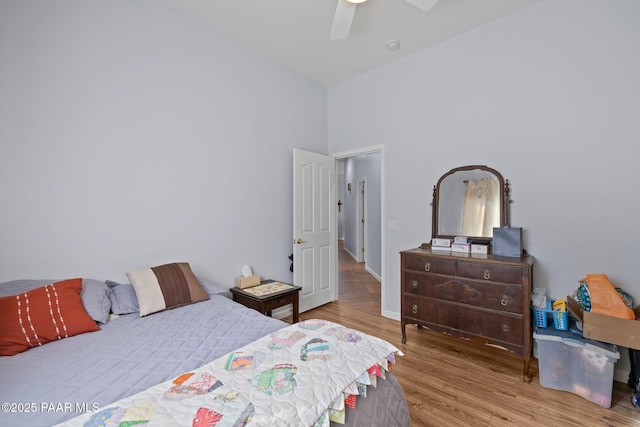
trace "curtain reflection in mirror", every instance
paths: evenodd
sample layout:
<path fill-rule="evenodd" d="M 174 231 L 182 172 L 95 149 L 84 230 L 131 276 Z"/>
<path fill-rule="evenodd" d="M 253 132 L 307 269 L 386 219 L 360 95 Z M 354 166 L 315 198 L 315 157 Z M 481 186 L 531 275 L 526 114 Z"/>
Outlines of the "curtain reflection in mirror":
<path fill-rule="evenodd" d="M 499 191 L 499 183 L 497 179 L 491 178 L 485 178 L 478 180 L 466 180 L 461 234 L 464 236 L 492 236 L 493 227 L 499 227 L 499 207 L 497 203 Z"/>

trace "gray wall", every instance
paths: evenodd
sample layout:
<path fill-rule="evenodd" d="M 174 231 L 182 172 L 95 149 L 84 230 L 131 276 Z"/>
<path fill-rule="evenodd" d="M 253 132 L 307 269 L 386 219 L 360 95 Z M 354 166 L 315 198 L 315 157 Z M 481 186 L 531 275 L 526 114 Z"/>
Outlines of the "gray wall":
<path fill-rule="evenodd" d="M 398 231 L 387 231 L 385 253 L 385 315 L 399 317 L 400 301 L 399 251 L 417 246 L 431 237 L 431 191 L 440 176 L 453 167 L 482 163 L 496 169 L 511 181 L 511 224 L 524 228 L 524 246 L 535 258 L 534 285 L 547 288 L 554 299 L 572 293 L 586 273 L 603 273 L 640 301 L 640 283 L 637 279 L 637 243 L 640 239 L 639 202 L 635 178 L 638 168 L 637 146 L 640 139 L 640 2 L 633 0 L 545 0 L 507 17 L 337 85 L 328 88 L 329 152 L 339 152 L 377 144 L 385 144 L 385 219 L 398 221 Z"/>
<path fill-rule="evenodd" d="M 99 279 L 126 280 L 125 273 L 132 269 L 175 261 L 189 261 L 196 273 L 224 286 L 231 286 L 245 263 L 252 265 L 256 274 L 284 281 L 292 280 L 287 257 L 292 251 L 292 151 L 294 147 L 326 154 L 326 90 L 157 0 L 115 0 L 95 2 L 69 0 L 50 2 L 0 2 L 0 281 L 25 278 L 93 277 Z"/>

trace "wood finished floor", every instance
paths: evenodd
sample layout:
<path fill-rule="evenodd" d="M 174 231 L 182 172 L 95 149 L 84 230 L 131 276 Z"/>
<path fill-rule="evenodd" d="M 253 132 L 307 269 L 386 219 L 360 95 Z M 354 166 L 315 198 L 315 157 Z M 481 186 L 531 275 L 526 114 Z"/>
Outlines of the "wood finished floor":
<path fill-rule="evenodd" d="M 338 298 L 341 303 L 348 304 L 358 310 L 376 313 L 381 313 L 381 284 L 376 278 L 366 271 L 364 263 L 358 263 L 344 248 L 344 241 L 339 240 L 338 245 Z"/>
<path fill-rule="evenodd" d="M 354 262 L 350 255 L 340 250 L 340 257 L 349 257 L 340 262 L 339 285 L 339 300 L 300 314 L 300 320 L 316 318 L 329 320 L 382 338 L 392 343 L 404 353 L 392 370 L 402 386 L 408 403 L 413 426 L 621 426 L 640 426 L 640 412 L 630 404 L 630 389 L 626 384 L 614 382 L 611 409 L 603 408 L 572 393 L 545 388 L 540 385 L 537 360 L 532 361 L 532 380 L 530 384 L 521 381 L 522 359 L 509 352 L 451 337 L 424 329 L 419 331 L 414 324 L 407 327 L 407 344 L 401 344 L 401 322 L 380 316 L 380 284 L 364 270 L 363 265 Z"/>
<path fill-rule="evenodd" d="M 518 356 L 506 351 L 470 342 L 424 329 L 419 330 L 414 326 L 407 326 L 407 344 L 401 344 L 401 322 L 380 316 L 379 311 L 369 312 L 357 309 L 349 302 L 336 301 L 300 314 L 300 320 L 313 319 L 326 319 L 382 338 L 392 343 L 404 353 L 393 368 L 393 372 L 403 388 L 409 407 L 412 426 L 559 426 L 563 427 L 594 426 L 640 426 L 640 412 L 630 404 L 631 389 L 624 383 L 614 382 L 610 409 L 603 408 L 572 393 L 540 387 L 537 361 L 533 360 L 531 369 L 532 381 L 528 383 L 521 381 L 522 361 Z"/>

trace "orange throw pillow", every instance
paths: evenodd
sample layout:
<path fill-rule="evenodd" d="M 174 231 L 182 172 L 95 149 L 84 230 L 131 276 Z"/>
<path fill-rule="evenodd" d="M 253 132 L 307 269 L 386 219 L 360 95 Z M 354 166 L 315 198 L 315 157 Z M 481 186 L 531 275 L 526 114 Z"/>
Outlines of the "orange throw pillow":
<path fill-rule="evenodd" d="M 0 298 L 0 356 L 11 356 L 50 342 L 86 332 L 96 331 L 100 329 L 95 322 L 87 313 L 83 305 L 80 295 L 82 288 L 82 278 L 76 278 L 53 283 L 46 286 L 12 296 Z"/>

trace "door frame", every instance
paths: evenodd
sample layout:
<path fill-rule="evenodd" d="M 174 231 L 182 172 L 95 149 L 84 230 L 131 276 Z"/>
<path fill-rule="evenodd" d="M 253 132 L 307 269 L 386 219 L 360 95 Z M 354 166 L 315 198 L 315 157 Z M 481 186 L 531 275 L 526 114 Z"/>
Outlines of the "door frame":
<path fill-rule="evenodd" d="M 357 187 L 358 191 L 357 196 L 357 219 L 356 217 L 357 225 L 356 230 L 357 252 L 356 257 L 358 262 L 362 262 L 366 265 L 366 259 L 367 251 L 364 250 L 366 242 L 366 224 L 365 222 L 367 217 L 366 190 L 366 177 L 364 177 L 358 181 Z"/>
<path fill-rule="evenodd" d="M 381 304 L 380 313 L 382 316 L 398 320 L 400 319 L 396 313 L 387 313 L 386 308 L 386 255 L 385 251 L 386 243 L 386 235 L 385 231 L 386 217 L 386 198 L 385 155 L 385 148 L 383 144 L 371 146 L 341 152 L 331 153 L 329 155 L 337 159 L 337 160 L 355 156 L 375 153 L 380 153 L 380 176 L 381 186 L 380 190 L 381 204 L 381 217 L 381 246 L 380 250 L 381 256 L 381 273 L 380 277 L 381 289 Z M 336 167 L 336 177 L 335 181 L 337 186 L 338 176 L 338 172 Z M 336 265 L 336 278 L 337 276 L 338 262 L 336 258 L 335 267 Z"/>

